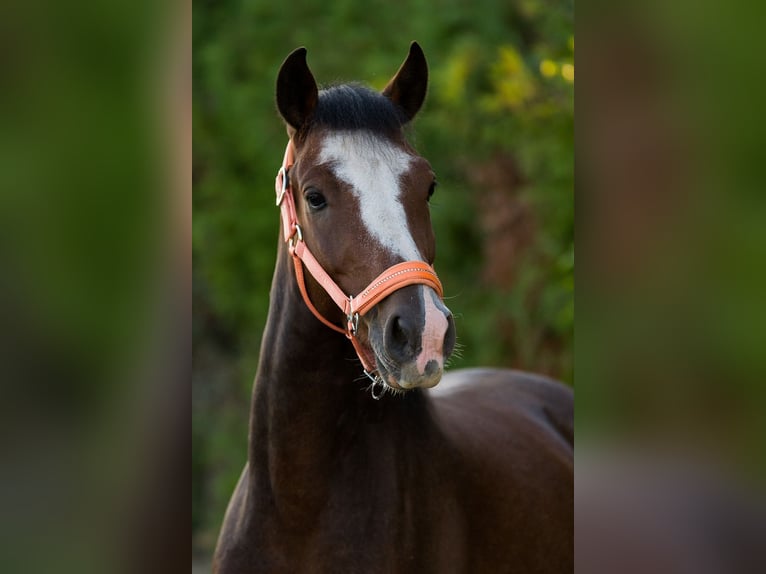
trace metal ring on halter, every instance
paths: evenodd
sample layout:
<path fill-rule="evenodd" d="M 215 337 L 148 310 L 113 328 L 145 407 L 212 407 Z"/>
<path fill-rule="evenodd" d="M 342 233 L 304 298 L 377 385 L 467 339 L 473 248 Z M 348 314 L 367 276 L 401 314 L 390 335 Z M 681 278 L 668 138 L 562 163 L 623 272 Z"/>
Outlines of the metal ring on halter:
<path fill-rule="evenodd" d="M 371 395 L 374 400 L 380 400 L 386 391 L 386 385 L 384 381 L 378 376 L 376 376 L 373 381 L 371 389 Z M 375 386 L 379 384 L 381 388 L 380 394 L 376 395 L 375 390 Z"/>
<path fill-rule="evenodd" d="M 293 235 L 288 239 L 288 244 L 291 249 L 294 248 L 297 243 L 303 241 L 303 237 L 301 228 L 299 224 L 295 224 L 295 231 Z M 297 236 L 297 241 L 296 239 Z"/>
<path fill-rule="evenodd" d="M 385 394 L 386 388 L 386 384 L 379 375 L 370 372 L 363 368 L 363 373 L 372 381 L 371 390 L 371 394 L 374 400 L 379 400 Z M 375 388 L 377 385 L 381 385 L 382 392 L 376 396 L 375 392 Z"/>

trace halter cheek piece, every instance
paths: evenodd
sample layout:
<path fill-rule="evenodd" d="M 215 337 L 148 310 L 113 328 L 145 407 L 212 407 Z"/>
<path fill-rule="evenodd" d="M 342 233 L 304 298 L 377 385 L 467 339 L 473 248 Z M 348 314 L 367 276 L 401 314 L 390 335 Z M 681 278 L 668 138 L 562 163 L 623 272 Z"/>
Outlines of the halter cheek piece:
<path fill-rule="evenodd" d="M 397 264 L 387 269 L 377 277 L 357 296 L 346 295 L 322 267 L 305 244 L 301 227 L 298 222 L 293 195 L 291 191 L 287 172 L 294 162 L 294 151 L 291 139 L 287 145 L 282 165 L 276 177 L 276 204 L 280 209 L 284 239 L 293 258 L 297 283 L 305 303 L 315 317 L 328 327 L 346 336 L 351 342 L 362 364 L 365 375 L 373 381 L 372 394 L 376 400 L 383 394 L 375 395 L 375 386 L 379 384 L 385 389 L 385 384 L 376 371 L 374 354 L 371 349 L 364 347 L 356 337 L 359 319 L 380 301 L 397 290 L 409 285 L 420 284 L 430 286 L 443 298 L 442 285 L 432 267 L 423 261 L 410 261 Z M 304 266 L 341 310 L 346 318 L 345 328 L 338 326 L 324 317 L 311 302 L 305 285 Z"/>

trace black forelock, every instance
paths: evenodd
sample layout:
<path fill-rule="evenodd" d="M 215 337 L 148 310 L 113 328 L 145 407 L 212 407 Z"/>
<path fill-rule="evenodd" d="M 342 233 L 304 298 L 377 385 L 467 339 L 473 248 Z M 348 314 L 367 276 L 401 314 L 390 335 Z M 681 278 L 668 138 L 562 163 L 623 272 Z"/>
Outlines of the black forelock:
<path fill-rule="evenodd" d="M 367 130 L 375 132 L 390 133 L 400 130 L 407 120 L 403 112 L 387 98 L 380 93 L 359 84 L 343 84 L 322 89 L 319 93 L 318 103 L 311 122 L 315 126 L 320 126 L 340 130 Z"/>

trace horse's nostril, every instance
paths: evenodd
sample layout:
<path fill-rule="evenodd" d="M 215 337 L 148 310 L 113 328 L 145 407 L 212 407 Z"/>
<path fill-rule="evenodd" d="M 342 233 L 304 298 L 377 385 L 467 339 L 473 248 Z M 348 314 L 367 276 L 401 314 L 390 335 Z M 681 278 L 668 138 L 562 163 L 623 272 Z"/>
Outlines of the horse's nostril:
<path fill-rule="evenodd" d="M 408 318 L 401 316 L 396 316 L 391 319 L 388 324 L 386 343 L 388 353 L 395 359 L 402 362 L 411 359 L 414 355 L 416 342 L 413 341 L 413 329 Z"/>
<path fill-rule="evenodd" d="M 440 371 L 441 367 L 440 363 L 432 358 L 426 365 L 424 373 L 426 377 L 430 377 Z"/>

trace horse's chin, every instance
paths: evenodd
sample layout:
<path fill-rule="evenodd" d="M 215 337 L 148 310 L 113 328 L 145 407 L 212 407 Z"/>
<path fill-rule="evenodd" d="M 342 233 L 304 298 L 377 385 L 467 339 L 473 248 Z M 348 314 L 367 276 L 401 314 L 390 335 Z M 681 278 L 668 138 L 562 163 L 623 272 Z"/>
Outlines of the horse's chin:
<path fill-rule="evenodd" d="M 425 373 L 419 373 L 415 362 L 401 366 L 397 368 L 388 368 L 383 362 L 378 359 L 377 363 L 380 376 L 387 385 L 395 390 L 406 391 L 418 388 L 423 389 L 435 387 L 440 381 L 442 377 L 443 371 L 440 367 L 430 370 Z"/>
<path fill-rule="evenodd" d="M 440 372 L 437 376 L 423 377 L 413 380 L 400 379 L 397 383 L 400 389 L 409 390 L 417 388 L 426 389 L 435 387 L 441 380 L 442 373 Z"/>

